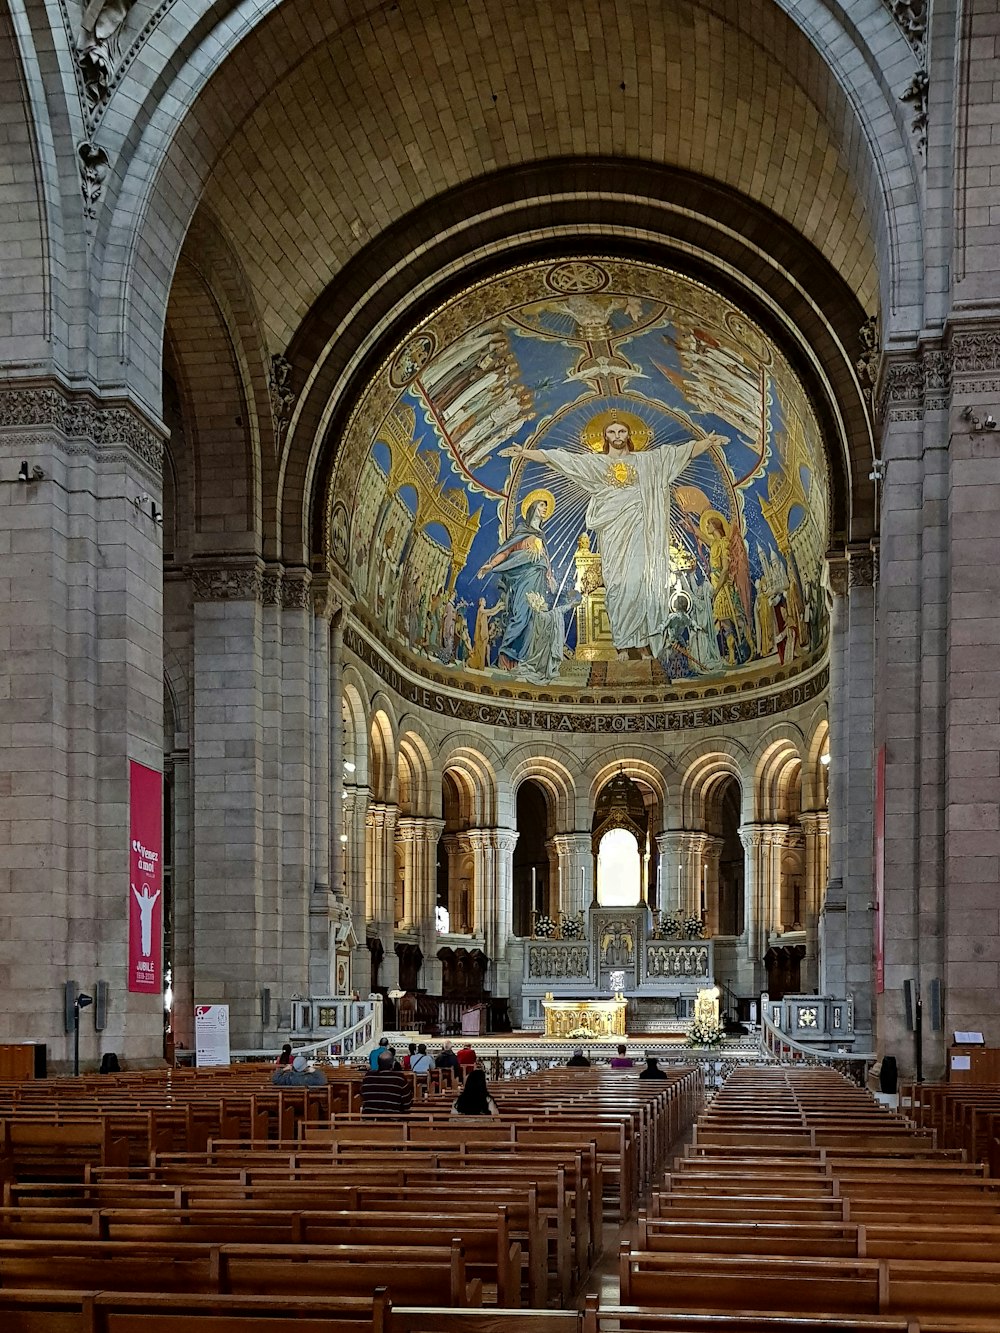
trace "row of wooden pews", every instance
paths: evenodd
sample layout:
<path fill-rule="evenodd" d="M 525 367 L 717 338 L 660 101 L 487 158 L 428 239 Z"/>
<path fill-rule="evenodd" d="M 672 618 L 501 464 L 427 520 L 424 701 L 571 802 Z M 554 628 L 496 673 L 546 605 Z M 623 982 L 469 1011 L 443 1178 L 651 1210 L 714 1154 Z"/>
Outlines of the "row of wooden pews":
<path fill-rule="evenodd" d="M 611 1323 L 622 1332 L 669 1333 L 690 1328 L 741 1330 L 871 1329 L 948 1330 L 968 1332 L 1000 1328 L 1000 1194 L 989 1175 L 960 1149 L 941 1146 L 935 1125 L 914 1126 L 829 1070 L 801 1069 L 745 1069 L 734 1073 L 701 1116 L 684 1155 L 676 1159 L 639 1219 L 635 1244 L 622 1246 L 620 1268 L 622 1309 L 592 1311 L 593 1324 Z"/>
<path fill-rule="evenodd" d="M 313 1108 L 310 1090 L 272 1090 L 265 1068 L 221 1077 L 104 1079 L 99 1086 L 51 1085 L 44 1095 L 0 1099 L 9 1131 L 0 1219 L 0 1327 L 13 1333 L 164 1333 L 204 1327 L 228 1333 L 288 1322 L 329 1322 L 329 1328 L 442 1329 L 446 1311 L 462 1312 L 476 1326 L 530 1333 L 566 1326 L 549 1304 L 567 1305 L 600 1252 L 603 1220 L 632 1212 L 640 1191 L 662 1171 L 671 1137 L 693 1119 L 701 1103 L 701 1073 L 684 1068 L 659 1084 L 592 1070 L 495 1086 L 503 1119 L 497 1124 L 451 1117 L 452 1092 L 434 1088 L 406 1122 L 363 1122 L 348 1099 Z M 155 1114 L 193 1117 L 214 1128 L 201 1148 L 147 1139 L 143 1156 L 132 1141 L 118 1161 L 108 1147 L 125 1124 L 141 1143 L 143 1117 Z M 103 1127 L 100 1142 L 69 1141 L 61 1136 L 92 1123 Z M 615 1182 L 605 1190 L 605 1163 Z M 31 1130 L 30 1149 L 18 1131 Z"/>

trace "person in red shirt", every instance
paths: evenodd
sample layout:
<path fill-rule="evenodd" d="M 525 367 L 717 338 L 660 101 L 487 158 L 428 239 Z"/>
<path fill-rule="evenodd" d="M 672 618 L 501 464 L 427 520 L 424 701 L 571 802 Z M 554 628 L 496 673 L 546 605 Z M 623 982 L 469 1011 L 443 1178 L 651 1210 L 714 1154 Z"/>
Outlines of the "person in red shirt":
<path fill-rule="evenodd" d="M 460 1072 L 463 1079 L 466 1071 L 476 1066 L 477 1062 L 477 1057 L 473 1048 L 466 1042 L 456 1053 L 456 1057 L 460 1068 Z"/>

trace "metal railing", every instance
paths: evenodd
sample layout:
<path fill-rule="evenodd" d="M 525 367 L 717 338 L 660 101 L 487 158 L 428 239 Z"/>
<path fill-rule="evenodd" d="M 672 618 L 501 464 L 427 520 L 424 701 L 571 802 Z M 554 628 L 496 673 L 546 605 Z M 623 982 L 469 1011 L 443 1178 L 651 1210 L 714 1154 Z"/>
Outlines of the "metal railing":
<path fill-rule="evenodd" d="M 377 1043 L 383 1031 L 383 1009 L 381 996 L 373 995 L 369 1000 L 346 1002 L 357 1016 L 353 1023 L 315 1042 L 295 1047 L 295 1054 L 314 1059 L 326 1057 L 331 1060 L 349 1059 L 354 1056 L 363 1054 Z"/>
<path fill-rule="evenodd" d="M 869 1068 L 876 1058 L 874 1053 L 865 1053 L 827 1050 L 800 1042 L 782 1032 L 772 1021 L 768 1013 L 768 1006 L 762 999 L 760 1006 L 761 1027 L 760 1032 L 762 1049 L 780 1064 L 793 1065 L 809 1065 L 833 1068 L 861 1086 L 865 1086 Z"/>

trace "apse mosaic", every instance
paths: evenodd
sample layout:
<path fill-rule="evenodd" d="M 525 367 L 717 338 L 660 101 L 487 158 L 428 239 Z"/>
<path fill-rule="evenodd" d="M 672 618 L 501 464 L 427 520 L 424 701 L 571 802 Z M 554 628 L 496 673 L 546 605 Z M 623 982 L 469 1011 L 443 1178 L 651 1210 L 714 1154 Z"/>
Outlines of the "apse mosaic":
<path fill-rule="evenodd" d="M 333 478 L 328 549 L 353 589 L 356 619 L 401 662 L 447 682 L 492 693 L 505 681 L 569 703 L 578 691 L 647 688 L 668 699 L 676 689 L 787 678 L 817 661 L 826 646 L 826 611 L 821 576 L 827 529 L 827 480 L 819 430 L 803 389 L 778 349 L 742 313 L 713 291 L 673 272 L 640 262 L 592 259 L 526 266 L 469 289 L 416 328 L 370 383 L 349 422 Z"/>

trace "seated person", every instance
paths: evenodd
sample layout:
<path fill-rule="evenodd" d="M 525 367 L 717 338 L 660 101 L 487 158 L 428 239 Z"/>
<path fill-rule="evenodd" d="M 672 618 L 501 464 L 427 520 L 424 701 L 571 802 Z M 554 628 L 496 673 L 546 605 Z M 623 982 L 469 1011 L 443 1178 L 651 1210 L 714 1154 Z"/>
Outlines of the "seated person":
<path fill-rule="evenodd" d="M 451 1115 L 485 1116 L 492 1117 L 499 1116 L 499 1110 L 487 1087 L 485 1071 L 478 1069 L 471 1069 L 467 1075 L 463 1089 L 454 1102 Z"/>
<path fill-rule="evenodd" d="M 610 1068 L 632 1068 L 634 1065 L 634 1060 L 627 1055 L 627 1048 L 625 1044 L 618 1044 L 616 1056 L 612 1057 L 610 1064 Z"/>
<path fill-rule="evenodd" d="M 308 1062 L 304 1056 L 300 1054 L 294 1057 L 291 1064 L 277 1068 L 272 1077 L 272 1084 L 282 1087 L 325 1086 L 327 1082 L 326 1076 L 320 1069 L 309 1071 Z"/>
<path fill-rule="evenodd" d="M 417 1044 L 413 1042 L 408 1044 L 408 1052 L 402 1057 L 401 1066 L 404 1071 L 411 1069 L 411 1065 L 412 1057 L 417 1053 Z"/>
<path fill-rule="evenodd" d="M 446 1040 L 435 1060 L 435 1067 L 439 1069 L 450 1069 L 457 1077 L 461 1078 L 461 1067 L 452 1046 L 451 1042 Z"/>
<path fill-rule="evenodd" d="M 477 1062 L 477 1057 L 475 1051 L 467 1041 L 456 1053 L 456 1058 L 461 1069 L 465 1071 L 476 1066 Z"/>
<path fill-rule="evenodd" d="M 369 1057 L 369 1064 L 371 1069 L 374 1070 L 378 1068 L 378 1063 L 381 1053 L 389 1047 L 389 1038 L 383 1035 L 379 1040 L 378 1046 L 371 1051 Z"/>
<path fill-rule="evenodd" d="M 410 1056 L 410 1071 L 417 1075 L 426 1075 L 433 1066 L 433 1061 L 427 1051 L 425 1043 L 419 1043 L 416 1048 L 416 1052 Z"/>
<path fill-rule="evenodd" d="M 641 1079 L 666 1079 L 668 1076 L 665 1071 L 659 1068 L 657 1057 L 649 1055 L 647 1055 L 645 1068 L 641 1070 L 638 1076 Z"/>
<path fill-rule="evenodd" d="M 582 1046 L 574 1049 L 573 1055 L 567 1060 L 567 1067 L 590 1067 L 590 1061 L 584 1054 Z"/>
<path fill-rule="evenodd" d="M 407 1115 L 413 1102 L 413 1083 L 402 1070 L 394 1068 L 395 1061 L 393 1051 L 386 1049 L 378 1055 L 377 1069 L 366 1072 L 361 1082 L 360 1093 L 362 1112 L 367 1115 Z"/>
<path fill-rule="evenodd" d="M 278 1068 L 290 1065 L 293 1058 L 291 1044 L 285 1043 L 282 1047 L 280 1053 L 275 1061 L 275 1067 Z"/>

